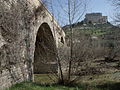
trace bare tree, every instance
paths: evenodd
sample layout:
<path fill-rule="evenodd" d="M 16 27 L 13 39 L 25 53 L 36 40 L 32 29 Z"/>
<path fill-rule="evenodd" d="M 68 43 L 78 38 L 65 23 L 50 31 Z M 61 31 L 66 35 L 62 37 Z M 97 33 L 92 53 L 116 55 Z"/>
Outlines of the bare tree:
<path fill-rule="evenodd" d="M 80 65 L 78 64 L 80 61 L 84 61 L 89 55 L 87 56 L 88 53 L 86 53 L 88 50 L 87 45 L 88 45 L 86 37 L 79 38 L 79 40 L 76 40 L 73 30 L 72 24 L 76 23 L 77 22 L 81 19 L 84 14 L 86 10 L 86 0 L 65 0 L 64 3 L 61 1 L 59 0 L 57 1 L 58 5 L 56 8 L 61 10 L 62 16 L 63 16 L 65 17 L 60 17 L 60 19 L 69 25 L 69 30 L 68 30 L 70 33 L 68 41 L 69 41 L 69 46 L 59 47 L 59 49 L 57 55 L 57 60 L 59 72 L 59 80 L 58 80 L 60 84 L 68 84 L 74 81 L 71 77 L 72 74 L 75 69 L 72 69 L 78 66 Z M 47 1 L 47 5 L 51 6 L 47 8 L 50 8 L 48 9 L 52 9 L 51 10 L 53 17 L 55 16 L 53 4 L 54 4 L 53 0 L 48 1 L 48 0 L 42 1 L 46 2 Z M 83 47 L 84 44 L 84 49 L 82 50 L 81 48 Z M 77 49 L 81 49 L 81 51 L 80 53 L 80 50 Z M 79 37 L 78 35 L 77 39 Z M 80 40 L 80 43 L 77 43 L 79 42 Z M 77 68 L 76 71 L 78 71 Z M 74 42 L 77 41 L 78 41 L 78 42 Z M 55 53 L 54 51 L 53 53 Z"/>
<path fill-rule="evenodd" d="M 84 14 L 86 10 L 86 3 L 85 1 L 87 0 L 67 0 L 61 3 L 61 2 L 62 1 L 58 0 L 59 5 L 61 10 L 63 10 L 60 12 L 64 12 L 62 16 L 64 16 L 63 18 L 61 17 L 62 20 L 65 20 L 66 24 L 67 22 L 69 26 L 69 30 L 68 30 L 70 33 L 68 41 L 69 39 L 69 46 L 65 52 L 65 56 L 63 60 L 63 57 L 60 61 L 64 62 L 62 65 L 62 67 L 65 67 L 63 68 L 62 69 L 64 81 L 62 82 L 66 83 L 70 83 L 71 81 L 72 66 L 73 66 L 75 60 L 74 57 L 74 52 L 75 54 L 74 49 L 75 51 L 74 46 L 73 40 L 74 42 L 73 37 L 74 37 L 73 32 L 74 34 L 72 24 L 79 21 Z M 67 54 L 67 58 L 65 58 L 66 56 L 66 52 Z M 64 7 L 64 2 L 66 4 Z M 67 19 L 62 19 L 65 18 Z M 66 65 L 63 65 L 64 64 Z"/>
<path fill-rule="evenodd" d="M 112 0 L 113 5 L 116 7 L 116 11 L 114 19 L 117 24 L 119 25 L 120 23 L 120 0 Z"/>

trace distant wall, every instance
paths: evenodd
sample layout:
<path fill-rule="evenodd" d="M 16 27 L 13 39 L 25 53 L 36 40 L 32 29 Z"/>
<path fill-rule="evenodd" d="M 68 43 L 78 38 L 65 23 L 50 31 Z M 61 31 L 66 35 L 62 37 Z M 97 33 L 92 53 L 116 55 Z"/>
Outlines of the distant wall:
<path fill-rule="evenodd" d="M 104 23 L 102 24 L 107 23 L 108 19 L 107 21 L 107 16 L 102 16 L 102 13 L 89 13 L 85 15 L 85 20 L 83 20 L 87 23 L 91 22 L 94 23 Z"/>
<path fill-rule="evenodd" d="M 40 64 L 38 68 L 35 69 L 37 70 L 33 73 L 38 74 L 42 74 L 53 73 L 57 73 L 58 71 L 57 72 L 58 68 L 57 64 Z"/>

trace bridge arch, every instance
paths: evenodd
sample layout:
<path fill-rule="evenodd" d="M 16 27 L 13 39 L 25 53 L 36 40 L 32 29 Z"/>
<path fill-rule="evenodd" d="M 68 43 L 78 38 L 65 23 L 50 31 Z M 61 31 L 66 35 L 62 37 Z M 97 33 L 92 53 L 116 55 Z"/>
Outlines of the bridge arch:
<path fill-rule="evenodd" d="M 46 23 L 42 23 L 39 28 L 37 32 L 36 40 L 35 45 L 34 57 L 33 72 L 38 74 L 39 73 L 47 73 L 51 72 L 52 69 L 50 68 L 52 68 L 50 64 L 51 62 L 55 62 L 56 58 L 56 49 L 57 51 L 56 47 L 56 43 L 53 36 L 50 26 Z"/>

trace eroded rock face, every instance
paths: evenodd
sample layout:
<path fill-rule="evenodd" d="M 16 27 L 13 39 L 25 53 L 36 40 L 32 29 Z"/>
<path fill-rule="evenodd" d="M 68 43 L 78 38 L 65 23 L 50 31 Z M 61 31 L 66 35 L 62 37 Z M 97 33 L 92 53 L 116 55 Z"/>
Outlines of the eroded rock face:
<path fill-rule="evenodd" d="M 32 64 L 34 60 L 34 55 L 36 38 L 37 34 L 39 28 L 42 23 L 46 23 L 48 24 L 50 28 L 56 44 L 57 47 L 60 41 L 61 43 L 61 38 L 64 38 L 65 34 L 64 33 L 56 22 L 57 21 L 52 22 L 52 17 L 45 7 L 38 1 L 40 0 L 0 0 L 0 88 L 7 87 L 15 83 L 24 81 L 25 80 L 32 80 L 32 75 L 33 71 Z M 53 28 L 54 25 L 54 30 Z"/>

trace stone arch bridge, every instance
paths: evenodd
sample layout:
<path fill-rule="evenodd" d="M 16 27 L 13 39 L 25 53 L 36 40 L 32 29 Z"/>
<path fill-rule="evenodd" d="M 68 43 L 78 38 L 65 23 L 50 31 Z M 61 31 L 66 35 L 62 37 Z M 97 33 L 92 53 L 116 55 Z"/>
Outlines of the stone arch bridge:
<path fill-rule="evenodd" d="M 33 63 L 43 58 L 46 60 L 52 60 L 56 59 L 56 53 L 55 53 L 58 46 L 66 44 L 65 43 L 65 39 L 64 41 L 65 36 L 64 32 L 47 9 L 43 5 L 40 0 L 0 0 L 0 88 L 12 86 L 10 85 L 27 80 L 32 80 L 33 76 Z"/>

